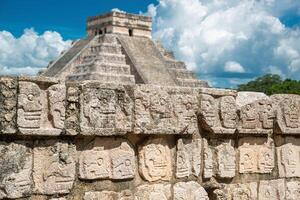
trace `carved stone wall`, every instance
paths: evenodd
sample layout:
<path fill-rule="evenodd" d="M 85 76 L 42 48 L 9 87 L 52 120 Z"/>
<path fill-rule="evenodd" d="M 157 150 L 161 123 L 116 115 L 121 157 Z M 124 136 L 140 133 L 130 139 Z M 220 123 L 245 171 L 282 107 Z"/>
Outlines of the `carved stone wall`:
<path fill-rule="evenodd" d="M 253 93 L 241 93 L 231 90 L 208 88 L 165 87 L 150 85 L 116 85 L 90 81 L 74 83 L 61 83 L 54 79 L 21 77 L 17 78 L 0 77 L 0 199 L 61 200 L 79 199 L 88 200 L 195 200 L 268 200 L 300 200 L 300 96 L 294 95 L 257 95 L 252 98 Z"/>

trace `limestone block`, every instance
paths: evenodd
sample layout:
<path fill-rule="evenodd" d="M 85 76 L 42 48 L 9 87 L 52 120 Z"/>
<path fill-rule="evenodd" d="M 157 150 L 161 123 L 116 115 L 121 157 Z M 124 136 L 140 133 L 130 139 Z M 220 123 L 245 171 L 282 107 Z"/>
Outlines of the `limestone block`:
<path fill-rule="evenodd" d="M 219 192 L 219 199 L 217 200 L 223 200 L 227 199 L 234 200 L 257 200 L 258 198 L 257 183 L 255 182 L 249 182 L 251 183 L 237 184 L 232 184 L 226 185 L 224 189 Z"/>
<path fill-rule="evenodd" d="M 84 150 L 80 152 L 79 159 L 79 177 L 82 179 L 92 180 L 95 179 L 110 179 L 115 180 L 130 179 L 134 178 L 136 169 L 135 159 L 135 155 L 134 150 L 127 141 L 123 139 L 105 138 L 96 138 L 86 146 Z"/>
<path fill-rule="evenodd" d="M 66 121 L 65 119 L 66 134 L 71 135 L 77 135 L 80 131 L 79 121 L 80 105 L 80 90 L 78 86 L 74 84 L 70 84 L 70 82 L 67 86 L 66 106 Z"/>
<path fill-rule="evenodd" d="M 196 93 L 194 89 L 190 88 L 168 87 L 164 87 L 149 85 L 137 85 L 134 92 L 135 98 L 135 120 L 134 133 L 139 134 L 190 134 L 197 133 L 197 118 L 196 114 L 197 108 L 197 104 Z"/>
<path fill-rule="evenodd" d="M 219 145 L 214 149 L 216 149 L 217 165 L 217 173 L 219 177 L 224 178 L 232 178 L 235 176 L 236 162 L 236 153 L 231 140 L 229 143 L 225 142 Z"/>
<path fill-rule="evenodd" d="M 201 159 L 201 143 L 201 139 L 194 139 L 196 140 L 188 139 L 179 139 L 177 142 L 177 147 L 176 168 L 176 177 L 179 178 L 188 177 L 191 175 L 198 176 L 200 175 L 201 165 L 202 160 Z"/>
<path fill-rule="evenodd" d="M 76 147 L 73 145 L 62 141 L 54 140 L 42 140 L 36 142 L 34 149 L 34 157 L 33 170 L 33 178 L 35 185 L 34 192 L 38 194 L 52 195 L 53 194 L 62 194 L 69 193 L 73 186 L 73 183 L 75 179 Z"/>
<path fill-rule="evenodd" d="M 171 153 L 170 148 L 165 138 L 150 138 L 146 143 L 139 147 L 139 172 L 142 177 L 146 180 L 151 182 L 161 180 L 169 181 L 171 178 L 172 174 L 172 170 Z"/>
<path fill-rule="evenodd" d="M 202 128 L 210 133 L 219 134 L 234 134 L 237 126 L 237 122 L 238 118 L 237 115 L 236 102 L 235 98 L 236 96 L 236 92 L 231 90 L 218 89 L 206 88 L 201 88 L 200 93 L 198 97 L 199 110 L 198 112 L 199 120 L 201 128 Z"/>
<path fill-rule="evenodd" d="M 153 185 L 144 185 L 137 187 L 134 197 L 135 197 L 135 200 L 171 200 L 171 185 L 169 184 L 155 184 Z"/>
<path fill-rule="evenodd" d="M 246 141 L 243 145 L 239 146 L 239 173 L 271 173 L 274 167 L 274 155 L 275 153 L 273 140 L 269 139 L 268 141 L 263 144 L 250 144 Z M 254 137 L 251 141 L 255 141 Z"/>
<path fill-rule="evenodd" d="M 12 143 L 8 143 L 0 142 L 0 150 L 1 154 L 0 159 L 0 199 L 4 199 L 8 198 L 12 199 L 24 197 L 29 196 L 32 192 L 32 186 L 33 184 L 31 176 L 32 176 L 32 152 L 31 148 L 27 147 L 25 143 L 20 142 Z"/>
<path fill-rule="evenodd" d="M 279 147 L 277 147 L 277 158 L 279 174 L 280 177 L 284 177 L 288 178 L 295 177 L 300 177 L 300 146 L 293 145 L 292 143 L 287 143 L 289 144 L 285 144 Z"/>
<path fill-rule="evenodd" d="M 259 190 L 258 194 L 259 200 L 271 200 L 269 199 L 276 200 L 285 200 L 285 184 L 284 179 L 278 179 L 278 180 L 260 181 L 259 186 Z"/>
<path fill-rule="evenodd" d="M 174 200 L 190 200 L 194 199 L 201 200 L 209 200 L 208 195 L 204 188 L 199 184 L 197 182 L 191 181 L 189 182 L 180 182 L 175 184 L 173 190 L 174 188 Z"/>
<path fill-rule="evenodd" d="M 17 103 L 17 80 L 16 78 L 4 77 L 0 77 L 0 133 L 8 134 L 12 134 L 16 133 L 17 127 L 16 129 L 17 113 L 17 109 L 16 111 Z"/>
<path fill-rule="evenodd" d="M 49 200 L 66 200 L 66 198 L 62 197 L 60 198 L 52 198 Z"/>
<path fill-rule="evenodd" d="M 212 150 L 208 144 L 208 143 L 206 139 L 203 139 L 204 158 L 203 159 L 204 166 L 203 177 L 206 178 L 210 178 L 212 177 L 214 173 L 213 168 L 213 152 Z"/>
<path fill-rule="evenodd" d="M 296 135 L 300 134 L 300 96 L 298 95 L 273 95 L 271 97 L 275 105 L 277 118 L 277 122 L 279 129 L 277 132 L 283 134 L 292 134 Z"/>
<path fill-rule="evenodd" d="M 258 100 L 266 99 L 269 97 L 265 94 L 260 92 L 238 92 L 237 95 L 236 99 L 236 103 L 238 108 L 239 109 L 244 106 L 248 104 L 250 104 Z"/>
<path fill-rule="evenodd" d="M 103 191 L 99 192 L 94 191 L 86 192 L 84 196 L 83 200 L 133 200 L 133 196 L 131 192 L 132 191 L 126 190 L 124 191 L 119 192 L 109 191 Z"/>
<path fill-rule="evenodd" d="M 65 112 L 65 86 L 57 83 L 56 79 L 36 78 L 30 78 L 20 77 L 19 80 L 19 88 L 17 112 L 18 114 L 17 122 L 20 132 L 25 135 L 47 135 L 51 136 L 60 134 L 64 128 Z"/>
<path fill-rule="evenodd" d="M 272 103 L 271 99 L 267 98 L 266 99 L 262 99 L 258 100 L 246 105 L 242 106 L 239 113 L 240 113 L 240 119 L 238 127 L 238 133 L 241 134 L 269 134 L 273 133 L 273 125 L 275 117 L 275 112 L 272 106 Z"/>
<path fill-rule="evenodd" d="M 299 200 L 300 198 L 300 182 L 298 181 L 288 181 L 290 182 L 286 182 L 286 200 Z"/>
<path fill-rule="evenodd" d="M 93 81 L 85 81 L 81 86 L 81 101 L 80 120 L 81 134 L 86 135 L 98 135 L 102 136 L 115 135 L 122 135 L 132 131 L 133 100 L 132 100 L 124 86 L 119 85 L 103 84 L 99 82 Z"/>

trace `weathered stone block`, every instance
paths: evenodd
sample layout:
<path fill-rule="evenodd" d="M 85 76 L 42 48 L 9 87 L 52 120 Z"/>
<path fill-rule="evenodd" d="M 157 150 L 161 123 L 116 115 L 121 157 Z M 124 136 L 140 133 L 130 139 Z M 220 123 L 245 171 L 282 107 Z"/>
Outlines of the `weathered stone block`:
<path fill-rule="evenodd" d="M 171 200 L 171 184 L 156 184 L 152 185 L 144 185 L 137 187 L 137 189 L 134 196 L 135 198 L 135 200 L 157 200 L 155 199 L 164 200 Z"/>
<path fill-rule="evenodd" d="M 189 182 L 180 182 L 175 184 L 173 190 L 174 188 L 174 200 L 190 200 L 194 199 L 201 200 L 209 200 L 208 195 L 204 188 L 199 184 L 197 182 L 191 181 Z"/>
<path fill-rule="evenodd" d="M 16 133 L 17 129 L 16 125 L 17 123 L 17 108 L 16 110 L 17 104 L 17 80 L 16 78 L 4 77 L 0 77 L 0 133 L 8 134 L 12 134 Z"/>
<path fill-rule="evenodd" d="M 72 84 L 68 83 L 67 85 L 66 108 L 66 118 L 65 122 L 66 134 L 69 135 L 75 135 L 79 134 L 80 130 L 80 90 L 78 86 L 76 84 Z"/>
<path fill-rule="evenodd" d="M 203 175 L 204 178 L 210 178 L 214 175 L 213 164 L 213 152 L 209 145 L 208 144 L 207 140 L 205 139 L 203 139 L 204 158 L 203 159 L 204 168 Z"/>
<path fill-rule="evenodd" d="M 115 135 L 122 135 L 132 131 L 133 99 L 128 95 L 129 90 L 126 90 L 124 86 L 119 85 L 102 84 L 99 82 L 92 81 L 88 81 L 81 84 L 80 117 L 80 126 L 82 135 L 98 135 L 102 136 Z"/>
<path fill-rule="evenodd" d="M 151 182 L 161 180 L 169 181 L 171 178 L 172 174 L 172 170 L 171 153 L 170 148 L 165 138 L 151 138 L 153 139 L 149 139 L 146 143 L 139 147 L 139 171 L 141 176 L 146 180 Z"/>
<path fill-rule="evenodd" d="M 278 180 L 260 181 L 259 185 L 259 189 L 258 196 L 259 200 L 271 200 L 269 199 L 276 200 L 285 200 L 285 184 L 284 179 L 278 179 Z"/>
<path fill-rule="evenodd" d="M 300 197 L 300 182 L 298 181 L 288 181 L 290 182 L 286 182 L 286 200 L 298 200 Z"/>
<path fill-rule="evenodd" d="M 0 199 L 4 199 L 7 198 L 12 199 L 24 197 L 31 195 L 32 191 L 32 186 L 33 184 L 31 176 L 32 176 L 32 152 L 31 148 L 27 147 L 25 143 L 20 142 L 12 143 L 8 143 L 0 142 L 0 150 L 1 154 L 0 159 Z"/>
<path fill-rule="evenodd" d="M 65 112 L 65 86 L 62 84 L 58 84 L 57 80 L 55 79 L 36 77 L 27 78 L 23 77 L 20 77 L 19 80 L 18 109 L 18 115 L 17 122 L 19 129 L 20 133 L 26 135 L 47 135 L 52 136 L 61 134 L 64 128 Z"/>
<path fill-rule="evenodd" d="M 236 164 L 236 153 L 231 140 L 230 142 L 225 142 L 219 145 L 214 149 L 216 149 L 217 165 L 217 173 L 219 177 L 224 178 L 232 178 L 235 176 Z"/>
<path fill-rule="evenodd" d="M 34 148 L 34 152 L 33 175 L 33 179 L 35 184 L 34 191 L 35 193 L 48 195 L 69 193 L 73 186 L 73 183 L 75 179 L 76 148 L 75 146 L 62 141 L 54 140 L 49 140 L 45 141 L 37 141 Z"/>
<path fill-rule="evenodd" d="M 202 147 L 201 149 L 202 144 L 200 143 L 202 143 L 201 139 L 194 139 L 196 140 L 190 139 L 179 139 L 177 142 L 177 147 L 176 168 L 176 177 L 179 178 L 188 177 L 191 175 L 198 176 L 200 175 L 201 165 L 202 160 L 201 157 Z"/>
<path fill-rule="evenodd" d="M 226 185 L 224 189 L 218 191 L 218 194 L 215 195 L 218 197 L 217 200 L 223 200 L 227 199 L 234 200 L 257 200 L 258 198 L 257 183 L 255 182 L 250 182 L 252 183 L 238 184 L 232 184 Z"/>
<path fill-rule="evenodd" d="M 239 173 L 271 173 L 274 167 L 274 155 L 275 153 L 273 140 L 269 138 L 268 141 L 263 144 L 257 144 L 255 138 L 250 138 L 249 140 L 244 142 L 243 144 L 239 146 L 238 151 L 239 149 Z"/>
<path fill-rule="evenodd" d="M 95 192 L 97 191 L 86 192 L 84 196 L 83 200 L 133 200 L 133 196 L 131 192 L 132 191 L 126 190 L 125 191 L 117 192 L 111 191 L 107 191 Z"/>
<path fill-rule="evenodd" d="M 300 96 L 298 95 L 272 95 L 271 98 L 273 101 L 275 105 L 277 117 L 277 122 L 279 130 L 276 130 L 277 133 L 284 134 L 292 134 L 296 135 L 300 134 Z"/>
<path fill-rule="evenodd" d="M 196 93 L 194 89 L 190 88 L 168 87 L 164 87 L 149 85 L 137 85 L 134 92 L 135 100 L 135 120 L 134 133 L 139 134 L 190 134 L 197 133 L 197 118 L 196 114 L 197 108 L 197 104 Z"/>
<path fill-rule="evenodd" d="M 209 88 L 201 88 L 200 93 L 198 97 L 199 105 L 199 109 L 198 113 L 200 125 L 204 130 L 214 134 L 234 134 L 237 126 L 238 117 L 237 116 L 236 102 L 235 98 L 236 96 L 236 92 L 232 90 L 217 89 Z"/>
<path fill-rule="evenodd" d="M 279 174 L 280 177 L 284 177 L 288 178 L 295 177 L 300 177 L 300 146 L 294 145 L 291 143 L 287 143 L 289 144 L 285 144 L 279 147 L 277 147 L 277 158 Z"/>
<path fill-rule="evenodd" d="M 135 155 L 134 150 L 127 141 L 123 139 L 105 138 L 97 138 L 90 142 L 80 154 L 79 157 L 79 177 L 82 179 L 86 179 L 90 180 L 97 179 L 108 179 L 117 180 L 126 179 L 130 179 L 134 178 L 136 169 L 135 159 Z"/>
<path fill-rule="evenodd" d="M 240 119 L 238 127 L 238 133 L 241 134 L 260 134 L 265 135 L 274 133 L 273 132 L 273 125 L 275 117 L 275 113 L 273 108 L 272 106 L 272 102 L 270 98 L 265 98 L 267 99 L 261 99 L 253 102 L 249 104 L 245 105 L 240 108 Z"/>

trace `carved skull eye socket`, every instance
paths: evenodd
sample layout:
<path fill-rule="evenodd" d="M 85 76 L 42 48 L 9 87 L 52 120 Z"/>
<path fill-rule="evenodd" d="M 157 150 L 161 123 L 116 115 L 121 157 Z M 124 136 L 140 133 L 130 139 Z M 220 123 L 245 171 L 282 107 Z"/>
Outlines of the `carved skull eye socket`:
<path fill-rule="evenodd" d="M 34 95 L 33 94 L 29 94 L 27 97 L 29 101 L 33 101 Z"/>
<path fill-rule="evenodd" d="M 126 167 L 127 166 L 130 166 L 131 164 L 131 162 L 128 158 L 125 162 Z"/>

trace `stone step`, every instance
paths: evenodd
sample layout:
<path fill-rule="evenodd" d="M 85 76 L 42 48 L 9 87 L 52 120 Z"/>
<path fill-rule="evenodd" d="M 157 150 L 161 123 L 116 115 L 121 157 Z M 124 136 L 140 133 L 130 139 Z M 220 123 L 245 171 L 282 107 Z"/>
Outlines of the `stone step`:
<path fill-rule="evenodd" d="M 135 79 L 133 75 L 122 75 L 118 74 L 100 73 L 96 73 L 92 72 L 94 73 L 89 73 L 77 74 L 70 76 L 67 78 L 71 81 L 75 81 L 92 80 L 97 80 L 104 83 L 111 83 L 130 84 L 135 84 Z"/>
<path fill-rule="evenodd" d="M 196 79 L 185 79 L 177 78 L 177 82 L 179 86 L 186 87 L 208 87 L 208 86 L 207 82 Z"/>
<path fill-rule="evenodd" d="M 190 71 L 186 69 L 180 69 L 172 68 L 174 69 L 170 69 L 171 73 L 173 73 L 176 78 L 187 79 L 197 79 L 197 78 L 194 72 Z"/>
<path fill-rule="evenodd" d="M 130 74 L 130 66 L 128 65 L 119 65 L 107 63 L 99 62 L 97 61 L 95 62 L 83 64 L 76 66 L 76 73 L 80 74 L 81 73 L 99 72 L 102 73 L 121 74 L 131 75 Z"/>
<path fill-rule="evenodd" d="M 124 65 L 126 64 L 126 60 L 125 55 L 121 54 L 117 54 L 101 53 L 96 53 L 98 54 L 94 54 L 88 55 L 83 57 L 83 63 L 86 63 L 95 61 L 107 63 L 119 64 Z"/>
<path fill-rule="evenodd" d="M 98 44 L 91 46 L 90 51 L 91 49 L 91 53 L 98 53 L 98 52 L 114 54 L 122 54 L 121 47 L 122 46 L 118 44 L 104 43 L 98 43 Z"/>
<path fill-rule="evenodd" d="M 171 60 L 167 60 L 165 61 L 168 68 L 181 69 L 186 69 L 186 66 L 184 62 Z"/>
<path fill-rule="evenodd" d="M 106 43 L 119 44 L 115 35 L 105 34 L 106 35 L 99 36 L 97 41 L 99 42 L 97 43 Z"/>

